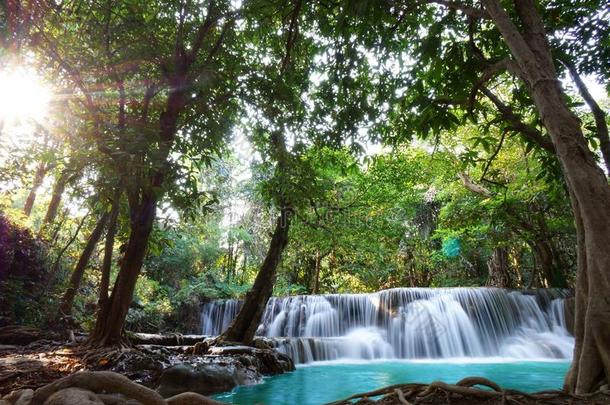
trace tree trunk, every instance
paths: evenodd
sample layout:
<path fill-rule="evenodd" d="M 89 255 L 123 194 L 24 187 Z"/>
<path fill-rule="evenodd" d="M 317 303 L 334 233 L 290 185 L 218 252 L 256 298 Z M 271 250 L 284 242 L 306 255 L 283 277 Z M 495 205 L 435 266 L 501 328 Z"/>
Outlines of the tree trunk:
<path fill-rule="evenodd" d="M 610 299 L 610 275 L 608 271 L 610 263 L 610 189 L 603 172 L 596 164 L 593 154 L 589 151 L 580 127 L 580 121 L 568 108 L 557 83 L 542 82 L 534 88 L 533 95 L 541 115 L 542 120 L 549 132 L 555 145 L 569 189 L 574 194 L 573 209 L 575 216 L 579 216 L 583 225 L 576 228 L 583 246 L 579 246 L 579 255 L 584 256 L 584 260 L 578 270 L 576 318 L 585 321 L 579 323 L 575 331 L 577 344 L 571 370 L 566 382 L 570 390 L 580 394 L 595 390 L 600 382 L 610 380 Z"/>
<path fill-rule="evenodd" d="M 156 213 L 157 201 L 153 194 L 143 196 L 141 203 L 133 212 L 130 228 L 130 234 L 126 250 L 121 263 L 120 271 L 116 280 L 110 297 L 104 305 L 99 310 L 94 330 L 89 338 L 88 345 L 95 347 L 122 345 L 125 341 L 122 335 L 123 327 L 133 296 L 134 289 L 144 260 L 149 239 L 152 229 Z"/>
<path fill-rule="evenodd" d="M 523 288 L 522 260 L 522 253 L 520 248 L 513 248 L 513 254 L 511 255 L 513 259 L 512 268 L 514 269 L 514 273 L 516 277 L 514 280 L 513 285 L 516 288 Z"/>
<path fill-rule="evenodd" d="M 559 261 L 555 250 L 550 242 L 546 240 L 534 240 L 531 245 L 534 253 L 535 260 L 540 267 L 543 276 L 546 281 L 547 287 L 564 288 L 568 288 L 567 281 L 565 275 L 565 270 Z"/>
<path fill-rule="evenodd" d="M 610 298 L 610 228 L 610 188 L 603 172 L 597 164 L 593 154 L 589 149 L 582 132 L 579 119 L 569 108 L 554 69 L 542 21 L 532 0 L 514 0 L 524 31 L 522 35 L 497 0 L 483 0 L 486 9 L 502 35 L 517 63 L 542 120 L 552 139 L 569 191 L 576 224 L 578 240 L 578 268 L 576 294 L 575 348 L 573 361 L 565 382 L 565 389 L 577 393 L 586 393 L 597 389 L 601 383 L 610 381 Z"/>
<path fill-rule="evenodd" d="M 38 166 L 34 178 L 33 183 L 25 203 L 23 210 L 24 214 L 29 217 L 31 214 L 37 194 L 37 190 L 41 185 L 47 172 L 47 166 L 45 162 L 41 162 Z"/>
<path fill-rule="evenodd" d="M 315 270 L 314 283 L 313 294 L 318 294 L 319 292 L 319 286 L 320 270 L 321 258 L 319 249 L 316 250 L 315 263 Z"/>
<path fill-rule="evenodd" d="M 43 297 L 49 289 L 54 283 L 56 277 L 59 272 L 61 265 L 61 260 L 64 254 L 71 245 L 76 239 L 81 229 L 86 221 L 88 214 L 82 218 L 73 235 L 69 239 L 67 243 L 64 246 L 59 252 L 49 273 L 46 278 L 39 297 Z"/>
<path fill-rule="evenodd" d="M 76 265 L 69 281 L 68 287 L 65 292 L 61 300 L 57 319 L 71 315 L 74 298 L 80 286 L 81 281 L 92 254 L 103 232 L 109 217 L 109 213 L 105 212 L 98 221 L 94 229 L 90 235 Z"/>
<path fill-rule="evenodd" d="M 285 206 L 281 211 L 276 223 L 267 254 L 254 282 L 252 289 L 247 293 L 242 308 L 228 329 L 221 336 L 222 340 L 234 342 L 241 342 L 247 344 L 251 344 L 265 309 L 268 300 L 271 296 L 276 276 L 276 272 L 284 250 L 288 242 L 288 235 L 291 219 L 291 209 Z"/>
<path fill-rule="evenodd" d="M 487 263 L 488 271 L 488 276 L 487 285 L 490 286 L 502 288 L 511 288 L 511 282 L 508 269 L 508 254 L 505 248 L 501 247 L 496 247 Z"/>
<path fill-rule="evenodd" d="M 44 225 L 52 223 L 55 220 L 67 182 L 69 177 L 69 173 L 64 169 L 59 176 L 56 181 L 53 188 L 52 192 L 52 196 L 47 209 L 45 217 L 43 221 Z"/>
<path fill-rule="evenodd" d="M 120 203 L 121 189 L 118 188 L 113 199 L 108 225 L 105 241 L 104 252 L 104 256 L 101 271 L 101 277 L 99 289 L 98 310 L 105 305 L 108 299 L 108 293 L 112 263 L 112 259 L 114 246 L 114 241 L 117 228 L 117 222 L 120 209 Z"/>

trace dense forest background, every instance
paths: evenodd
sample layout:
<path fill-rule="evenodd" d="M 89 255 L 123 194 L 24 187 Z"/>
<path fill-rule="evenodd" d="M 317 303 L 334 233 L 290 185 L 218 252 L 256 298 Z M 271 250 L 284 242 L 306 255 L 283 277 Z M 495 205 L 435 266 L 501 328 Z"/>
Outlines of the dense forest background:
<path fill-rule="evenodd" d="M 181 330 L 196 323 L 202 300 L 245 296 L 271 253 L 281 259 L 276 273 L 272 265 L 266 285 L 275 295 L 367 292 L 396 287 L 496 286 L 509 288 L 574 287 L 577 267 L 577 236 L 568 185 L 559 162 L 571 161 L 557 152 L 548 114 L 540 114 L 539 83 L 562 82 L 562 103 L 579 119 L 578 140 L 596 181 L 608 185 L 600 167 L 610 166 L 606 96 L 592 97 L 590 85 L 608 84 L 608 7 L 602 2 L 587 2 L 578 7 L 559 1 L 545 1 L 539 11 L 532 2 L 517 2 L 510 15 L 494 14 L 495 1 L 483 7 L 419 4 L 413 9 L 366 2 L 314 3 L 295 2 L 193 3 L 92 2 L 85 12 L 77 1 L 60 3 L 32 2 L 41 8 L 2 8 L 3 52 L 2 67 L 21 66 L 54 87 L 55 96 L 42 119 L 3 119 L 0 142 L 0 324 L 50 324 L 61 318 L 93 330 L 98 306 L 101 342 L 116 341 L 128 306 L 126 329 L 144 331 Z M 556 61 L 551 78 L 531 79 L 514 47 L 506 47 L 494 25 L 510 17 L 531 37 L 528 24 L 548 27 L 542 44 Z M 267 301 L 263 290 L 258 301 Z"/>
<path fill-rule="evenodd" d="M 298 156 L 301 173 L 311 179 L 307 205 L 295 215 L 288 246 L 278 272 L 274 295 L 368 292 L 397 287 L 499 286 L 512 288 L 569 287 L 575 274 L 575 230 L 563 184 L 548 176 L 534 154 L 516 140 L 506 139 L 502 149 L 481 142 L 475 126 L 440 138 L 435 145 L 416 143 L 395 148 L 368 145 L 378 153 L 355 153 L 348 148 L 308 147 Z M 231 142 L 232 149 L 213 159 L 197 173 L 196 187 L 200 196 L 183 208 L 168 201 L 160 209 L 127 322 L 128 329 L 144 331 L 181 330 L 197 324 L 201 302 L 211 299 L 241 297 L 249 290 L 266 253 L 274 211 L 267 189 L 272 178 L 268 165 L 252 151 L 253 146 L 244 140 Z M 2 258 L 9 271 L 3 274 L 2 305 L 4 323 L 42 324 L 55 315 L 76 264 L 109 205 L 110 195 L 100 198 L 95 190 L 101 180 L 94 171 L 73 171 L 57 150 L 40 150 L 45 157 L 44 179 L 36 179 L 41 156 L 32 153 L 32 145 L 22 145 L 23 150 L 11 157 L 10 164 L 23 169 L 4 179 L 13 185 L 2 197 Z M 85 326 L 92 326 L 104 253 L 104 242 L 94 246 L 74 303 L 74 316 Z M 55 220 L 45 222 L 57 185 L 67 177 Z M 126 223 L 118 219 L 114 257 L 119 257 L 125 241 Z M 30 213 L 24 213 L 25 203 L 36 198 Z M 111 279 L 116 278 L 116 259 L 112 264 Z"/>

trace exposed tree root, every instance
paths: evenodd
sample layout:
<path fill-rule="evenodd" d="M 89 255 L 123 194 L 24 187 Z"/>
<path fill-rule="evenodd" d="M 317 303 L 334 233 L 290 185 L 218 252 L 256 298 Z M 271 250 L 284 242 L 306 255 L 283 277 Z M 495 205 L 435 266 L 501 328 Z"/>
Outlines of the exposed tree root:
<path fill-rule="evenodd" d="M 186 392 L 171 397 L 166 400 L 167 404 L 172 405 L 220 405 L 221 403 L 196 393 Z"/>
<path fill-rule="evenodd" d="M 506 405 L 513 404 L 517 405 L 526 404 L 595 404 L 610 403 L 610 391 L 606 390 L 584 395 L 576 395 L 561 391 L 543 391 L 535 393 L 527 393 L 510 389 L 501 389 L 496 383 L 481 377 L 468 377 L 460 381 L 455 385 L 437 381 L 430 384 L 398 384 L 368 392 L 357 394 L 344 399 L 326 405 L 352 405 L 354 400 L 358 400 L 357 404 L 368 404 L 372 403 L 412 405 L 425 403 L 430 404 L 448 403 L 453 404 L 499 404 Z M 376 401 L 370 400 L 370 397 L 384 396 Z M 475 386 L 484 386 L 492 390 L 482 389 Z"/>
<path fill-rule="evenodd" d="M 482 377 L 468 377 L 459 381 L 456 385 L 458 386 L 471 387 L 477 385 L 487 386 L 497 392 L 502 392 L 502 389 L 494 382 Z"/>
<path fill-rule="evenodd" d="M 407 401 L 403 393 L 400 389 L 395 389 L 394 391 L 396 394 L 400 403 L 404 405 L 411 405 L 410 402 Z"/>
<path fill-rule="evenodd" d="M 87 348 L 83 353 L 82 359 L 85 364 L 94 365 L 118 364 L 127 354 L 140 351 L 130 346 L 122 345 L 104 348 Z"/>
<path fill-rule="evenodd" d="M 0 404 L 23 405 L 108 405 L 112 404 L 173 405 L 215 405 L 220 403 L 195 393 L 183 393 L 172 397 L 166 400 L 154 390 L 138 384 L 120 374 L 108 371 L 88 372 L 83 371 L 70 375 L 40 388 L 35 391 L 25 390 L 9 394 L 0 400 Z"/>
<path fill-rule="evenodd" d="M 334 402 L 326 404 L 329 405 L 341 405 L 351 403 L 351 400 L 379 396 L 389 394 L 394 392 L 395 389 L 403 390 L 407 389 L 412 393 L 416 389 L 422 389 L 428 386 L 425 384 L 395 384 L 376 390 L 363 393 L 356 394 L 341 400 Z"/>
<path fill-rule="evenodd" d="M 99 372 L 81 372 L 70 375 L 36 390 L 32 399 L 30 405 L 42 405 L 50 395 L 60 390 L 71 387 L 76 387 L 85 389 L 94 392 L 100 392 L 105 391 L 111 393 L 119 393 L 129 398 L 132 398 L 146 405 L 163 405 L 167 403 L 157 392 L 133 382 L 126 377 L 116 373 L 105 371 Z"/>

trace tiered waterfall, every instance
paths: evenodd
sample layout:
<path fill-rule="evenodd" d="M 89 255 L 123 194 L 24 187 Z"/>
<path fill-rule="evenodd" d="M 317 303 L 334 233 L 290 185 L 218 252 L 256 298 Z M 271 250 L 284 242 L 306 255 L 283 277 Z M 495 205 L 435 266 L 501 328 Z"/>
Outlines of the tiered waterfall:
<path fill-rule="evenodd" d="M 483 357 L 505 357 L 523 359 L 569 359 L 572 353 L 573 339 L 565 328 L 563 301 L 568 292 L 559 290 L 511 291 L 493 288 L 399 288 L 368 294 L 342 294 L 276 297 L 270 299 L 257 334 L 268 337 L 278 349 L 291 356 L 296 363 L 342 359 L 417 359 Z M 226 329 L 239 310 L 241 302 L 236 300 L 208 302 L 204 305 L 202 315 L 203 335 L 217 335 Z"/>

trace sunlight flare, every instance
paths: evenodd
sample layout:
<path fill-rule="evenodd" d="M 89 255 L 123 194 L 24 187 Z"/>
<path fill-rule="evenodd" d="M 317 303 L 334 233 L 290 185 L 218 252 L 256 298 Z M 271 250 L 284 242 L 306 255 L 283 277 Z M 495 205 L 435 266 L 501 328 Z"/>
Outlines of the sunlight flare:
<path fill-rule="evenodd" d="M 19 67 L 0 71 L 0 121 L 7 123 L 18 123 L 31 120 L 39 122 L 46 116 L 51 98 L 51 90 L 45 85 L 37 74 L 32 70 L 27 68 Z"/>

